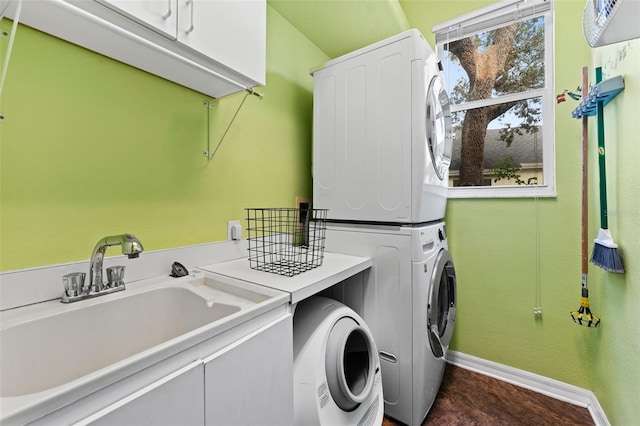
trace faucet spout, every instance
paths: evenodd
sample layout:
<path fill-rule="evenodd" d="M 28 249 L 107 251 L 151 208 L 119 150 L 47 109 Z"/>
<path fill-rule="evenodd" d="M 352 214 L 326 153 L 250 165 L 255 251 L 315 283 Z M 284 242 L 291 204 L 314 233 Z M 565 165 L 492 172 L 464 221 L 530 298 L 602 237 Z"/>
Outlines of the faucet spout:
<path fill-rule="evenodd" d="M 89 291 L 100 291 L 103 287 L 103 260 L 107 247 L 111 246 L 120 245 L 122 254 L 127 255 L 130 259 L 139 257 L 139 254 L 144 250 L 142 245 L 138 239 L 132 234 L 122 234 L 120 235 L 108 236 L 103 238 L 98 241 L 93 250 L 91 257 L 89 275 L 90 279 L 89 284 Z"/>

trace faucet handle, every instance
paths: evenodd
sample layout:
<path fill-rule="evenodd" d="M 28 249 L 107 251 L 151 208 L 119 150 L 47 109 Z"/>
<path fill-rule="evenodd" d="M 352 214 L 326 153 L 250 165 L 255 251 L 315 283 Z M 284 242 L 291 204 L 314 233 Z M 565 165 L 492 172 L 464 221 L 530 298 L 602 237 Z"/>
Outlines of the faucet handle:
<path fill-rule="evenodd" d="M 112 288 L 115 287 L 124 286 L 124 278 L 125 266 L 111 266 L 113 267 L 106 268 L 106 272 L 108 281 L 107 286 Z"/>
<path fill-rule="evenodd" d="M 86 273 L 82 272 L 73 272 L 63 276 L 63 281 L 66 295 L 69 297 L 74 297 L 78 296 L 83 293 L 84 289 L 83 290 Z"/>

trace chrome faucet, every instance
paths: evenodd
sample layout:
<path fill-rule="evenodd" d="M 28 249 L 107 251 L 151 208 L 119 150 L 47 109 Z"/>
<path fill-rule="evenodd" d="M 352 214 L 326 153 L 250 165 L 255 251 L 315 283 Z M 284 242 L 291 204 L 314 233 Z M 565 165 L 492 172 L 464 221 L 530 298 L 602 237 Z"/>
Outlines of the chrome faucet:
<path fill-rule="evenodd" d="M 137 258 L 143 250 L 142 244 L 133 234 L 123 234 L 121 235 L 110 236 L 100 239 L 93 250 L 90 263 L 89 276 L 89 291 L 101 291 L 104 285 L 103 280 L 103 261 L 106 250 L 109 246 L 121 245 L 122 254 L 127 255 L 129 259 Z"/>
<path fill-rule="evenodd" d="M 108 282 L 104 284 L 103 277 L 103 262 L 106 249 L 110 246 L 121 245 L 122 254 L 127 255 L 130 259 L 139 257 L 139 255 L 143 250 L 142 244 L 133 234 L 122 234 L 102 238 L 98 241 L 93 250 L 90 261 L 89 276 L 89 283 L 86 287 L 84 284 L 85 273 L 72 273 L 64 276 L 63 279 L 65 286 L 61 301 L 64 303 L 68 303 L 120 291 L 125 289 L 123 278 L 124 276 L 124 266 L 115 266 L 107 269 Z"/>

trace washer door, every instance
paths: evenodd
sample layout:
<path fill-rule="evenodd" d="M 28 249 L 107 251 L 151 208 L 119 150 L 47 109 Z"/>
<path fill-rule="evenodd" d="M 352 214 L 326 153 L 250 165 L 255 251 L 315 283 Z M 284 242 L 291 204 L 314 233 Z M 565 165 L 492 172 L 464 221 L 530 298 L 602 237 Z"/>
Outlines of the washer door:
<path fill-rule="evenodd" d="M 448 96 L 442 80 L 439 76 L 434 76 L 429 85 L 426 102 L 426 132 L 428 148 L 436 174 L 440 180 L 444 180 L 447 176 L 448 169 L 451 162 L 452 152 L 452 122 L 449 97 Z"/>
<path fill-rule="evenodd" d="M 373 339 L 370 333 L 350 317 L 342 317 L 335 324 L 328 337 L 325 357 L 325 364 L 328 387 L 331 395 L 338 407 L 345 411 L 353 411 L 368 398 L 373 388 L 377 365 L 375 357 L 377 356 Z"/>
<path fill-rule="evenodd" d="M 456 308 L 456 276 L 453 261 L 449 252 L 443 249 L 438 254 L 431 282 L 431 290 L 429 296 L 429 304 L 427 317 L 429 342 L 433 353 L 435 357 L 444 359 L 448 346 L 450 343 L 454 327 Z"/>

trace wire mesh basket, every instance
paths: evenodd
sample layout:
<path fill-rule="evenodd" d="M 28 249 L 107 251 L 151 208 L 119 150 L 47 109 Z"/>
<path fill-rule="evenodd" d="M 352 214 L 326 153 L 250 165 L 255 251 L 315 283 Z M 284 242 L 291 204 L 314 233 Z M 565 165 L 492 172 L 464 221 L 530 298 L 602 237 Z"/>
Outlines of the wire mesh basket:
<path fill-rule="evenodd" d="M 246 208 L 250 268 L 290 277 L 323 265 L 327 209 L 267 208 Z"/>

